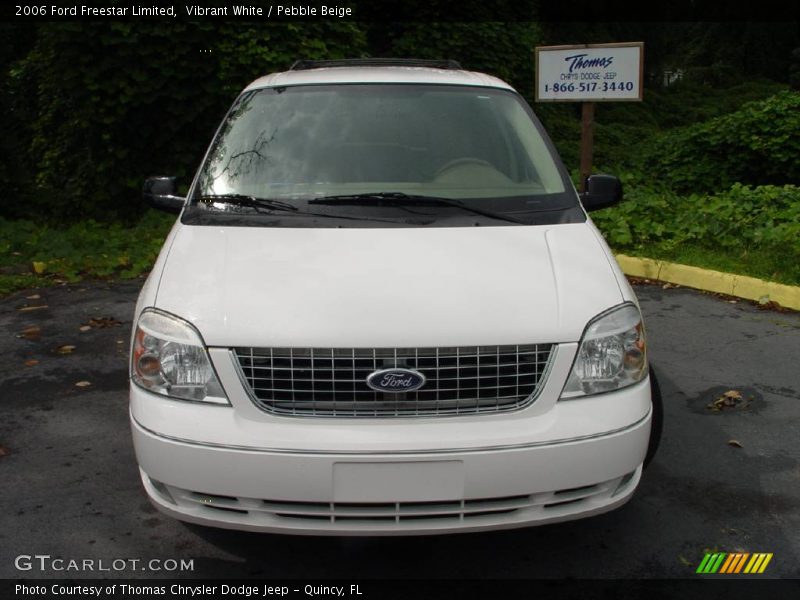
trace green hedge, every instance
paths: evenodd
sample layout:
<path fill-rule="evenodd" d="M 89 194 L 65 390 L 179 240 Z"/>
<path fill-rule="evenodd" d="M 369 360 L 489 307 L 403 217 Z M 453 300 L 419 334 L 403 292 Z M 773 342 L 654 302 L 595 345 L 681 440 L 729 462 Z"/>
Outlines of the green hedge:
<path fill-rule="evenodd" d="M 687 82 L 676 84 L 667 89 L 645 88 L 643 103 L 599 102 L 595 107 L 594 163 L 601 171 L 616 172 L 633 169 L 650 174 L 654 163 L 658 163 L 661 154 L 678 143 L 672 140 L 689 126 L 699 127 L 701 123 L 740 111 L 748 102 L 762 101 L 785 90 L 787 85 L 763 79 L 738 83 L 729 87 L 713 87 Z M 569 169 L 577 168 L 579 161 L 580 139 L 580 103 L 543 103 L 534 106 L 534 110 L 543 122 L 554 141 L 563 160 Z M 723 162 L 715 162 L 716 168 L 723 171 L 729 167 Z M 717 155 L 707 155 L 706 160 L 717 161 Z M 667 177 L 667 185 L 673 185 L 671 178 Z"/>
<path fill-rule="evenodd" d="M 800 183 L 800 92 L 783 91 L 765 100 L 748 103 L 735 112 L 694 125 L 676 130 L 659 138 L 643 154 L 640 169 L 657 181 L 677 191 L 686 193 L 709 192 L 726 189 L 736 182 L 752 185 Z"/>
<path fill-rule="evenodd" d="M 695 194 L 684 196 L 663 189 L 629 185 L 625 200 L 618 206 L 591 214 L 592 218 L 614 249 L 653 257 L 674 254 L 686 245 L 737 258 L 749 252 L 759 252 L 770 257 L 770 272 L 758 274 L 800 285 L 800 187 L 791 185 L 750 187 L 735 183 L 731 188 L 718 194 Z"/>
<path fill-rule="evenodd" d="M 38 28 L 34 48 L 9 69 L 10 87 L 16 110 L 16 122 L 29 138 L 28 160 L 36 177 L 23 198 L 4 198 L 3 213 L 12 216 L 39 215 L 48 219 L 108 218 L 129 217 L 141 214 L 140 190 L 144 176 L 152 174 L 175 174 L 188 182 L 225 111 L 243 86 L 262 74 L 287 68 L 296 58 L 345 57 L 364 53 L 365 35 L 355 23 L 337 21 L 282 24 L 251 24 L 210 22 L 153 23 L 144 28 L 130 23 L 50 23 Z"/>
<path fill-rule="evenodd" d="M 737 248 L 745 244 L 772 244 L 784 247 L 787 252 L 800 253 L 800 187 L 791 185 L 750 187 L 736 183 L 728 190 L 718 194 L 695 194 L 684 196 L 651 187 L 632 186 L 626 193 L 626 200 L 615 207 L 592 214 L 592 218 L 614 248 L 643 247 L 652 242 L 668 242 L 675 245 L 687 242 L 699 242 L 724 249 Z"/>

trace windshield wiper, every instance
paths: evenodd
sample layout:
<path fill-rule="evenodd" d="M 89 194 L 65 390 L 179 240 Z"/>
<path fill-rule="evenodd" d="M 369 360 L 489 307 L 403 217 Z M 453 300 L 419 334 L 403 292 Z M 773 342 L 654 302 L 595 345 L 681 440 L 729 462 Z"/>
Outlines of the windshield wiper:
<path fill-rule="evenodd" d="M 280 211 L 293 213 L 297 215 L 346 220 L 365 221 L 394 222 L 394 221 L 361 216 L 351 216 L 312 212 L 301 210 L 297 206 L 275 199 L 263 198 L 242 194 L 230 193 L 232 194 L 210 194 L 198 196 L 196 201 L 206 203 L 221 202 L 237 206 L 252 208 L 259 212 L 273 212 Z"/>
<path fill-rule="evenodd" d="M 264 198 L 258 198 L 250 195 L 230 193 L 231 194 L 218 194 L 202 195 L 197 198 L 198 201 L 206 203 L 219 201 L 228 204 L 258 209 L 266 209 L 274 211 L 287 211 L 296 212 L 300 209 L 294 205 L 277 200 Z"/>
<path fill-rule="evenodd" d="M 400 192 L 376 192 L 356 194 L 326 196 L 309 200 L 308 205 L 350 205 L 379 206 L 383 204 L 391 206 L 433 206 L 452 207 L 490 218 L 521 224 L 529 224 L 525 221 L 505 214 L 479 208 L 466 204 L 459 200 L 450 198 L 421 195 L 411 195 Z"/>

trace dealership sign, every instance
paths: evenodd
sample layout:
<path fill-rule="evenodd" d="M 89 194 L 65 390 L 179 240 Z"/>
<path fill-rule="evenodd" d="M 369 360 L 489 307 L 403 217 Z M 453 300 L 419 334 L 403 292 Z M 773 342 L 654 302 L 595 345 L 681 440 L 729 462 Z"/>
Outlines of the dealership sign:
<path fill-rule="evenodd" d="M 539 102 L 642 101 L 643 42 L 630 42 L 626 43 L 536 47 L 536 78 L 535 99 Z"/>

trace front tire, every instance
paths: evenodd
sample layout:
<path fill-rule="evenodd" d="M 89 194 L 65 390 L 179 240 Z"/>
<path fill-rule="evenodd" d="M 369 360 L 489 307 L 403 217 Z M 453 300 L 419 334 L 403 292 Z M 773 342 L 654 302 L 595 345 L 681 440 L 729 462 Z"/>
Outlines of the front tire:
<path fill-rule="evenodd" d="M 643 466 L 646 469 L 654 457 L 659 446 L 662 434 L 663 424 L 663 405 L 661 392 L 659 383 L 652 365 L 649 367 L 649 374 L 651 390 L 652 411 L 651 428 L 648 447 Z"/>

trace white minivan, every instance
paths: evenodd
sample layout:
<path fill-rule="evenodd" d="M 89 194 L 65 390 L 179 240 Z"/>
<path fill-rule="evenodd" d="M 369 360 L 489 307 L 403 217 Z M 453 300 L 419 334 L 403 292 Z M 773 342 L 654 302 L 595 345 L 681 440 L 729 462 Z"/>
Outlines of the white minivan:
<path fill-rule="evenodd" d="M 299 61 L 289 70 L 255 80 L 237 98 L 217 132 L 186 197 L 177 197 L 175 177 L 148 178 L 143 195 L 150 205 L 180 213 L 141 292 L 135 311 L 130 370 L 130 414 L 134 445 L 144 487 L 155 507 L 177 519 L 217 527 L 279 533 L 349 535 L 432 534 L 520 527 L 581 518 L 611 510 L 629 501 L 661 435 L 661 401 L 647 355 L 645 332 L 636 297 L 587 212 L 621 200 L 620 181 L 604 174 L 588 177 L 586 193 L 578 195 L 541 124 L 521 96 L 505 82 L 446 61 L 360 59 L 347 61 Z"/>

